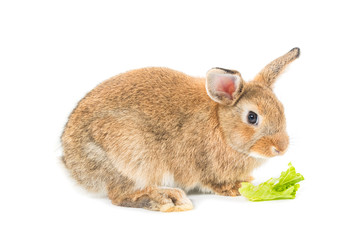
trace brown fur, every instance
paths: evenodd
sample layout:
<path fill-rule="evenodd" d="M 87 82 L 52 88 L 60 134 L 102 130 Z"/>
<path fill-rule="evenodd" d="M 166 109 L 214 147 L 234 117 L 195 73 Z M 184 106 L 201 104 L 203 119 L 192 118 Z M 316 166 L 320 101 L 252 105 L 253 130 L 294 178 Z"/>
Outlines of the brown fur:
<path fill-rule="evenodd" d="M 243 181 L 251 181 L 251 171 L 263 162 L 248 154 L 255 152 L 265 157 L 271 157 L 285 152 L 288 144 L 283 107 L 274 95 L 271 89 L 274 80 L 284 67 L 299 53 L 297 48 L 267 66 L 252 82 L 245 83 L 238 72 L 232 70 L 214 69 L 209 71 L 215 78 L 194 78 L 179 72 L 165 68 L 148 68 L 130 71 L 116 76 L 100 84 L 81 100 L 70 116 L 61 138 L 64 152 L 63 161 L 75 179 L 89 191 L 98 191 L 105 190 L 114 204 L 129 207 L 138 207 L 152 210 L 169 211 L 182 211 L 192 209 L 192 204 L 183 191 L 177 188 L 163 188 L 168 177 L 177 187 L 187 190 L 197 188 L 228 196 L 239 195 L 238 189 Z M 245 118 L 248 110 L 257 111 L 262 118 L 258 126 L 248 124 Z M 214 84 L 208 82 L 218 81 L 218 77 L 230 76 L 229 86 L 213 88 Z M 221 94 L 222 88 L 229 92 Z"/>

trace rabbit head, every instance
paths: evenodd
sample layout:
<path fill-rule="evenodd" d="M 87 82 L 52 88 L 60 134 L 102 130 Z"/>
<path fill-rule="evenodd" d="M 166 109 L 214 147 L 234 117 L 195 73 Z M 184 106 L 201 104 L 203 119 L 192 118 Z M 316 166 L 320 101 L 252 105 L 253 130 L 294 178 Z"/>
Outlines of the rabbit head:
<path fill-rule="evenodd" d="M 294 48 L 286 54 L 276 59 L 270 63 L 250 82 L 245 82 L 242 78 L 240 73 L 234 70 L 229 70 L 221 68 L 214 68 L 208 71 L 206 78 L 206 90 L 211 99 L 217 102 L 219 107 L 218 116 L 221 129 L 224 136 L 228 144 L 235 150 L 253 157 L 264 159 L 283 154 L 287 149 L 289 142 L 289 138 L 286 131 L 286 124 L 283 106 L 273 92 L 273 85 L 277 78 L 287 65 L 299 56 L 300 52 L 299 48 Z"/>

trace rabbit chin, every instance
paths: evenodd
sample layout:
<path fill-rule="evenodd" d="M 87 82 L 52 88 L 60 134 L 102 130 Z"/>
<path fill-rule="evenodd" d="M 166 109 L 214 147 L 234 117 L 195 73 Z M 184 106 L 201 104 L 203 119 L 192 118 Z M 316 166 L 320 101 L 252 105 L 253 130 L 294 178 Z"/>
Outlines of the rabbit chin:
<path fill-rule="evenodd" d="M 251 158 L 252 157 L 260 161 L 265 161 L 269 159 L 270 157 L 265 156 L 260 154 L 256 152 L 251 152 L 248 154 Z"/>

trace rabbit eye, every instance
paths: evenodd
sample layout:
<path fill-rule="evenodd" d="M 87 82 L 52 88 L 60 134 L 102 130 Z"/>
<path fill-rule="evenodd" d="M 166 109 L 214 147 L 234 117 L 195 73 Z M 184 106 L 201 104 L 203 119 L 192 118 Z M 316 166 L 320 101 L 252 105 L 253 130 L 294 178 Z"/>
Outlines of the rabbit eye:
<path fill-rule="evenodd" d="M 248 118 L 248 123 L 253 125 L 257 125 L 258 121 L 258 115 L 255 113 L 251 111 L 248 113 L 247 120 Z"/>

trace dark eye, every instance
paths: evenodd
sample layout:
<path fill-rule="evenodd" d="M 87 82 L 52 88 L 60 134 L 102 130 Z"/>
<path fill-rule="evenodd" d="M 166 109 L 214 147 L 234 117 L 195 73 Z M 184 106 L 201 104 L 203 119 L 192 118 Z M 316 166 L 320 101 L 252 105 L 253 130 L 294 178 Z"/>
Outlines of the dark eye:
<path fill-rule="evenodd" d="M 257 125 L 258 121 L 258 117 L 257 114 L 251 111 L 248 113 L 248 115 L 247 120 L 248 118 L 248 123 L 253 125 Z"/>

